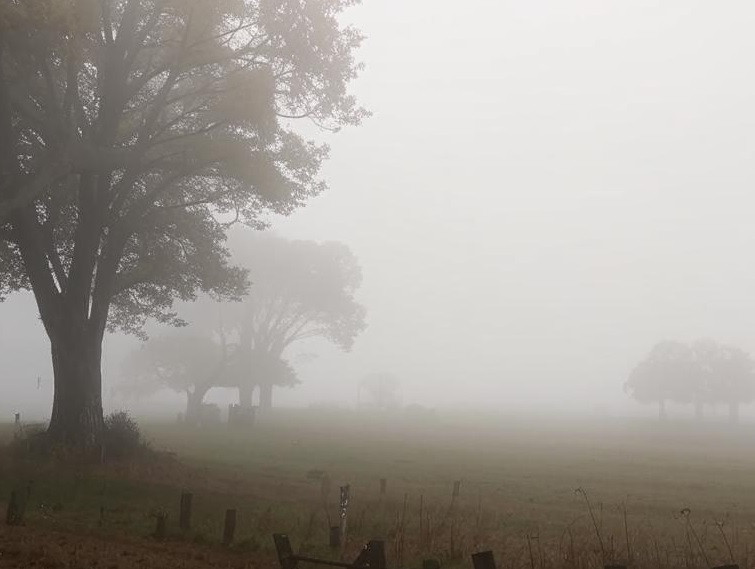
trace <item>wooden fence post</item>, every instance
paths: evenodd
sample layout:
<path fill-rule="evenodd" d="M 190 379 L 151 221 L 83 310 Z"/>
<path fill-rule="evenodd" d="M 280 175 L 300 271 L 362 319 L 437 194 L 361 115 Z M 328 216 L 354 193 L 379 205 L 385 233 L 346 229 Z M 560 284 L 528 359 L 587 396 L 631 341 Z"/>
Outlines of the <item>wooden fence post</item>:
<path fill-rule="evenodd" d="M 297 565 L 297 561 L 293 554 L 293 551 L 288 536 L 285 534 L 274 534 L 273 537 L 280 564 L 282 569 L 296 569 Z"/>
<path fill-rule="evenodd" d="M 340 539 L 341 545 L 345 545 L 346 541 L 347 521 L 347 513 L 350 497 L 350 485 L 340 486 Z"/>
<path fill-rule="evenodd" d="M 224 527 L 223 534 L 223 545 L 229 546 L 233 543 L 236 526 L 237 516 L 237 509 L 227 509 L 225 515 Z"/>
<path fill-rule="evenodd" d="M 458 498 L 460 494 L 460 486 L 461 482 L 462 481 L 458 480 L 454 482 L 452 494 L 452 498 Z"/>
<path fill-rule="evenodd" d="M 330 547 L 334 548 L 339 548 L 341 545 L 341 526 L 331 526 L 329 533 L 329 543 Z"/>
<path fill-rule="evenodd" d="M 472 555 L 473 565 L 474 569 L 496 569 L 496 566 L 493 553 L 492 551 L 482 551 L 484 552 L 479 552 Z"/>
<path fill-rule="evenodd" d="M 183 531 L 189 531 L 191 524 L 193 494 L 188 492 L 183 492 L 181 495 L 179 521 L 179 528 Z"/>
<path fill-rule="evenodd" d="M 13 526 L 21 525 L 23 518 L 23 513 L 17 492 L 13 490 L 10 496 L 10 500 L 7 508 L 6 517 L 6 524 Z"/>
<path fill-rule="evenodd" d="M 154 535 L 155 539 L 161 540 L 166 538 L 166 528 L 167 514 L 164 512 L 159 512 L 155 515 L 156 521 L 156 526 Z"/>

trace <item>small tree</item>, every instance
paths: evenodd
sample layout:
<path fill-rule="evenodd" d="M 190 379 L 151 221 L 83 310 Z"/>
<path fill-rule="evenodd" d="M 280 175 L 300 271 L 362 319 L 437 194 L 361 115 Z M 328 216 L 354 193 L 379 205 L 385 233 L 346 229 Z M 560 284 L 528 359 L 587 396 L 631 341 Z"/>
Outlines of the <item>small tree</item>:
<path fill-rule="evenodd" d="M 106 328 L 138 332 L 148 317 L 178 324 L 171 307 L 174 298 L 191 300 L 199 290 L 235 297 L 244 292 L 244 273 L 230 266 L 224 243 L 227 222 L 239 221 L 258 226 L 260 211 L 290 212 L 324 187 L 317 177 L 327 149 L 302 139 L 293 129 L 293 118 L 308 118 L 327 129 L 358 123 L 364 114 L 345 90 L 358 69 L 351 55 L 362 39 L 353 29 L 340 26 L 336 17 L 354 0 L 76 0 L 5 0 L 0 5 L 0 296 L 21 289 L 32 290 L 51 346 L 55 392 L 49 432 L 57 440 L 84 445 L 96 444 L 102 430 L 101 347 Z"/>

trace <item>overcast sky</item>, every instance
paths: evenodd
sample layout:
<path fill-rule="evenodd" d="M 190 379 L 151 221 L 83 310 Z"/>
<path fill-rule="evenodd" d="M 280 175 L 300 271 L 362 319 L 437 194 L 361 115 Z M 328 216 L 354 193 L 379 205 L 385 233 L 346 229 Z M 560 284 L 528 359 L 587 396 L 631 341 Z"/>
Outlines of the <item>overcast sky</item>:
<path fill-rule="evenodd" d="M 275 396 L 283 404 L 354 400 L 358 377 L 370 371 L 391 370 L 402 378 L 405 401 L 432 405 L 543 406 L 632 411 L 621 388 L 629 370 L 657 340 L 708 337 L 755 351 L 755 228 L 752 222 L 755 199 L 755 85 L 751 55 L 755 52 L 755 5 L 749 2 L 558 0 L 367 0 L 347 15 L 369 37 L 359 55 L 367 67 L 353 90 L 374 115 L 361 127 L 326 137 L 333 154 L 323 173 L 331 188 L 292 217 L 272 224 L 281 235 L 305 239 L 342 241 L 351 247 L 363 265 L 364 283 L 359 296 L 368 309 L 369 327 L 347 356 L 322 346 L 320 358 L 298 367 L 302 386 Z M 49 378 L 49 355 L 39 328 L 27 325 L 34 305 L 19 299 L 0 306 L 0 353 L 13 380 L 0 383 L 0 411 L 7 409 L 10 390 L 32 396 L 37 372 Z M 113 367 L 122 347 L 110 340 L 105 366 Z"/>

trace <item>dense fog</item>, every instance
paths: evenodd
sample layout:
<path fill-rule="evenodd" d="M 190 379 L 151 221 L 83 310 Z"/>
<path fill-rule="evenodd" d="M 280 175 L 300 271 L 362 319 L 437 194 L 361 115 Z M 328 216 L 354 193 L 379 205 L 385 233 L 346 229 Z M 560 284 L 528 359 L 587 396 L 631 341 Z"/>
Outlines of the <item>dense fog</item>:
<path fill-rule="evenodd" d="M 344 243 L 358 259 L 363 281 L 355 296 L 366 310 L 366 326 L 348 353 L 318 338 L 300 343 L 287 354 L 302 384 L 276 390 L 276 406 L 356 405 L 360 379 L 381 371 L 398 377 L 400 402 L 425 406 L 619 415 L 656 414 L 654 406 L 634 403 L 622 389 L 632 369 L 658 341 L 710 338 L 754 353 L 755 265 L 747 257 L 755 238 L 752 221 L 753 139 L 755 85 L 747 69 L 754 46 L 755 6 L 744 2 L 725 4 L 684 0 L 660 3 L 544 0 L 539 2 L 380 0 L 352 8 L 347 15 L 368 37 L 357 56 L 366 66 L 352 90 L 373 115 L 362 126 L 331 135 L 312 128 L 311 135 L 331 144 L 331 156 L 323 172 L 330 189 L 287 218 L 270 217 L 272 231 L 282 238 Z M 0 416 L 48 417 L 53 390 L 48 346 L 32 297 L 16 294 L 0 305 Z M 122 360 L 140 344 L 136 338 L 113 334 L 105 339 L 103 403 L 107 409 L 127 407 L 139 413 L 174 417 L 184 406 L 182 395 L 167 391 L 135 400 L 116 389 L 122 381 Z M 216 389 L 207 400 L 224 404 L 237 400 L 235 390 Z M 672 408 L 680 416 L 693 416 L 690 405 Z M 150 325 L 151 336 L 170 332 L 164 327 Z M 243 254 L 244 240 L 231 238 L 237 253 Z"/>

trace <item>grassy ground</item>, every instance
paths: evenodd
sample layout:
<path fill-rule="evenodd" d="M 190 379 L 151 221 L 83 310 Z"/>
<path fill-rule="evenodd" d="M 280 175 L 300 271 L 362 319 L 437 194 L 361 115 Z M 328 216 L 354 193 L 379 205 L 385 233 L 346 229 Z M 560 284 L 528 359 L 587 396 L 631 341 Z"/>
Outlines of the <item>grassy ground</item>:
<path fill-rule="evenodd" d="M 735 561 L 748 567 L 755 542 L 755 428 L 746 426 L 607 420 L 510 419 L 419 414 L 361 415 L 340 411 L 278 411 L 244 434 L 221 426 L 188 431 L 175 425 L 144 425 L 144 429 L 154 448 L 175 454 L 157 459 L 95 468 L 78 467 L 67 460 L 42 463 L 3 459 L 0 463 L 0 501 L 14 488 L 28 497 L 27 526 L 114 538 L 149 535 L 155 525 L 154 513 L 167 512 L 171 539 L 217 550 L 225 508 L 236 508 L 240 514 L 234 551 L 240 558 L 274 563 L 270 537 L 273 532 L 289 532 L 296 547 L 306 552 L 334 556 L 326 547 L 328 527 L 337 523 L 338 485 L 350 483 L 348 559 L 367 539 L 385 538 L 390 566 L 418 566 L 421 558 L 438 557 L 447 566 L 467 566 L 472 551 L 494 549 L 500 567 L 594 567 L 603 563 L 633 561 L 637 567 L 708 566 Z M 180 537 L 175 526 L 181 490 L 196 494 L 192 531 Z M 453 481 L 461 480 L 460 497 L 452 500 Z M 379 479 L 388 479 L 388 494 L 380 496 Z M 10 437 L 10 427 L 0 430 L 0 437 Z"/>

